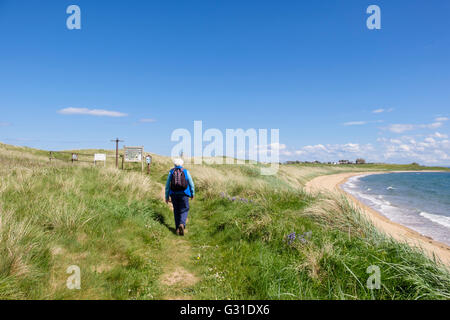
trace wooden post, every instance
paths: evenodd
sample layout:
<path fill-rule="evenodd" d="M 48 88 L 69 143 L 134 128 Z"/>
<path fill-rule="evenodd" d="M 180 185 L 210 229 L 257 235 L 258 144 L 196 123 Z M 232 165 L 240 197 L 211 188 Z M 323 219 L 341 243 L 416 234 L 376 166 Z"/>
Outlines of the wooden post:
<path fill-rule="evenodd" d="M 118 168 L 118 164 L 119 148 L 119 139 L 116 139 L 116 168 Z"/>
<path fill-rule="evenodd" d="M 116 140 L 111 140 L 111 142 L 115 142 L 116 144 L 116 168 L 118 168 L 119 154 L 119 143 L 121 142 L 125 142 L 121 140 L 119 140 L 119 138 L 114 139 Z"/>
<path fill-rule="evenodd" d="M 142 146 L 141 155 L 141 168 L 142 166 L 141 172 L 144 172 L 144 163 L 145 159 L 144 158 L 144 146 Z"/>

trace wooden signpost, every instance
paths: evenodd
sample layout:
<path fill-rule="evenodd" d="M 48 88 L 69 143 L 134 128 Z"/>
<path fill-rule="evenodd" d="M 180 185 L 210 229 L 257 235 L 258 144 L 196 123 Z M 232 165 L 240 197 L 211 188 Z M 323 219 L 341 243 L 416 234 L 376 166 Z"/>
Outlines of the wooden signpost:
<path fill-rule="evenodd" d="M 115 142 L 116 144 L 116 168 L 118 168 L 119 156 L 119 144 L 120 142 L 124 142 L 124 141 L 119 139 L 119 138 L 114 139 L 116 140 L 111 140 L 111 142 Z M 123 168 L 123 157 L 122 159 L 122 170 Z"/>

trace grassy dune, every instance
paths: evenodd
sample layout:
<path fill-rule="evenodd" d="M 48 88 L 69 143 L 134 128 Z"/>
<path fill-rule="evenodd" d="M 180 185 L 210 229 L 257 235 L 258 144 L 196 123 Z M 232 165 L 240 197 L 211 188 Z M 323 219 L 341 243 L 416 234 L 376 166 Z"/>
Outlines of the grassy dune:
<path fill-rule="evenodd" d="M 330 195 L 312 196 L 302 191 L 305 182 L 319 175 L 353 171 L 421 169 L 415 166 L 366 165 L 362 166 L 282 165 L 276 176 L 261 176 L 257 164 L 188 166 L 197 185 L 197 198 L 192 202 L 188 234 L 181 240 L 172 233 L 172 213 L 162 200 L 162 188 L 172 162 L 167 158 L 154 155 L 151 176 L 143 175 L 137 165 L 124 171 L 113 170 L 113 159 L 108 160 L 106 168 L 82 162 L 72 165 L 62 153 L 50 164 L 47 152 L 4 145 L 0 145 L 0 299 L 153 299 L 176 298 L 227 299 L 450 299 L 450 272 L 439 263 L 429 259 L 417 250 L 388 238 L 376 230 L 344 199 Z M 67 268 L 72 265 L 80 266 L 82 278 L 80 291 L 66 288 Z M 365 286 L 369 275 L 366 271 L 370 265 L 378 265 L 381 271 L 381 290 L 370 290 Z M 183 271 L 192 282 L 171 283 L 172 269 Z M 287 236 L 295 232 L 305 238 L 288 241 Z M 88 154 L 95 151 L 79 151 Z"/>

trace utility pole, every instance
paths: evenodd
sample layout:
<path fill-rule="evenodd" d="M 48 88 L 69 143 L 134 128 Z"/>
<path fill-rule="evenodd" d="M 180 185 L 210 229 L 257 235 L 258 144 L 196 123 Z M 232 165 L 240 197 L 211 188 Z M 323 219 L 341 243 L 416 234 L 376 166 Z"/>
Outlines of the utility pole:
<path fill-rule="evenodd" d="M 125 142 L 121 140 L 119 140 L 119 138 L 114 139 L 116 140 L 111 140 L 111 142 L 115 142 L 116 144 L 116 168 L 118 168 L 119 154 L 119 143 L 121 142 Z"/>

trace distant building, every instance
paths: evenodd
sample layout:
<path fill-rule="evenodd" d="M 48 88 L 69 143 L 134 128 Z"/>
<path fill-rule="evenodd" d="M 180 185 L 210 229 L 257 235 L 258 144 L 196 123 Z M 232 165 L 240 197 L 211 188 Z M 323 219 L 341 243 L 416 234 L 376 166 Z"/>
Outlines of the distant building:
<path fill-rule="evenodd" d="M 366 163 L 365 159 L 359 158 L 357 159 L 356 160 L 356 164 L 365 164 Z"/>
<path fill-rule="evenodd" d="M 349 164 L 352 163 L 348 160 L 339 160 L 339 164 L 341 165 L 345 164 Z"/>

